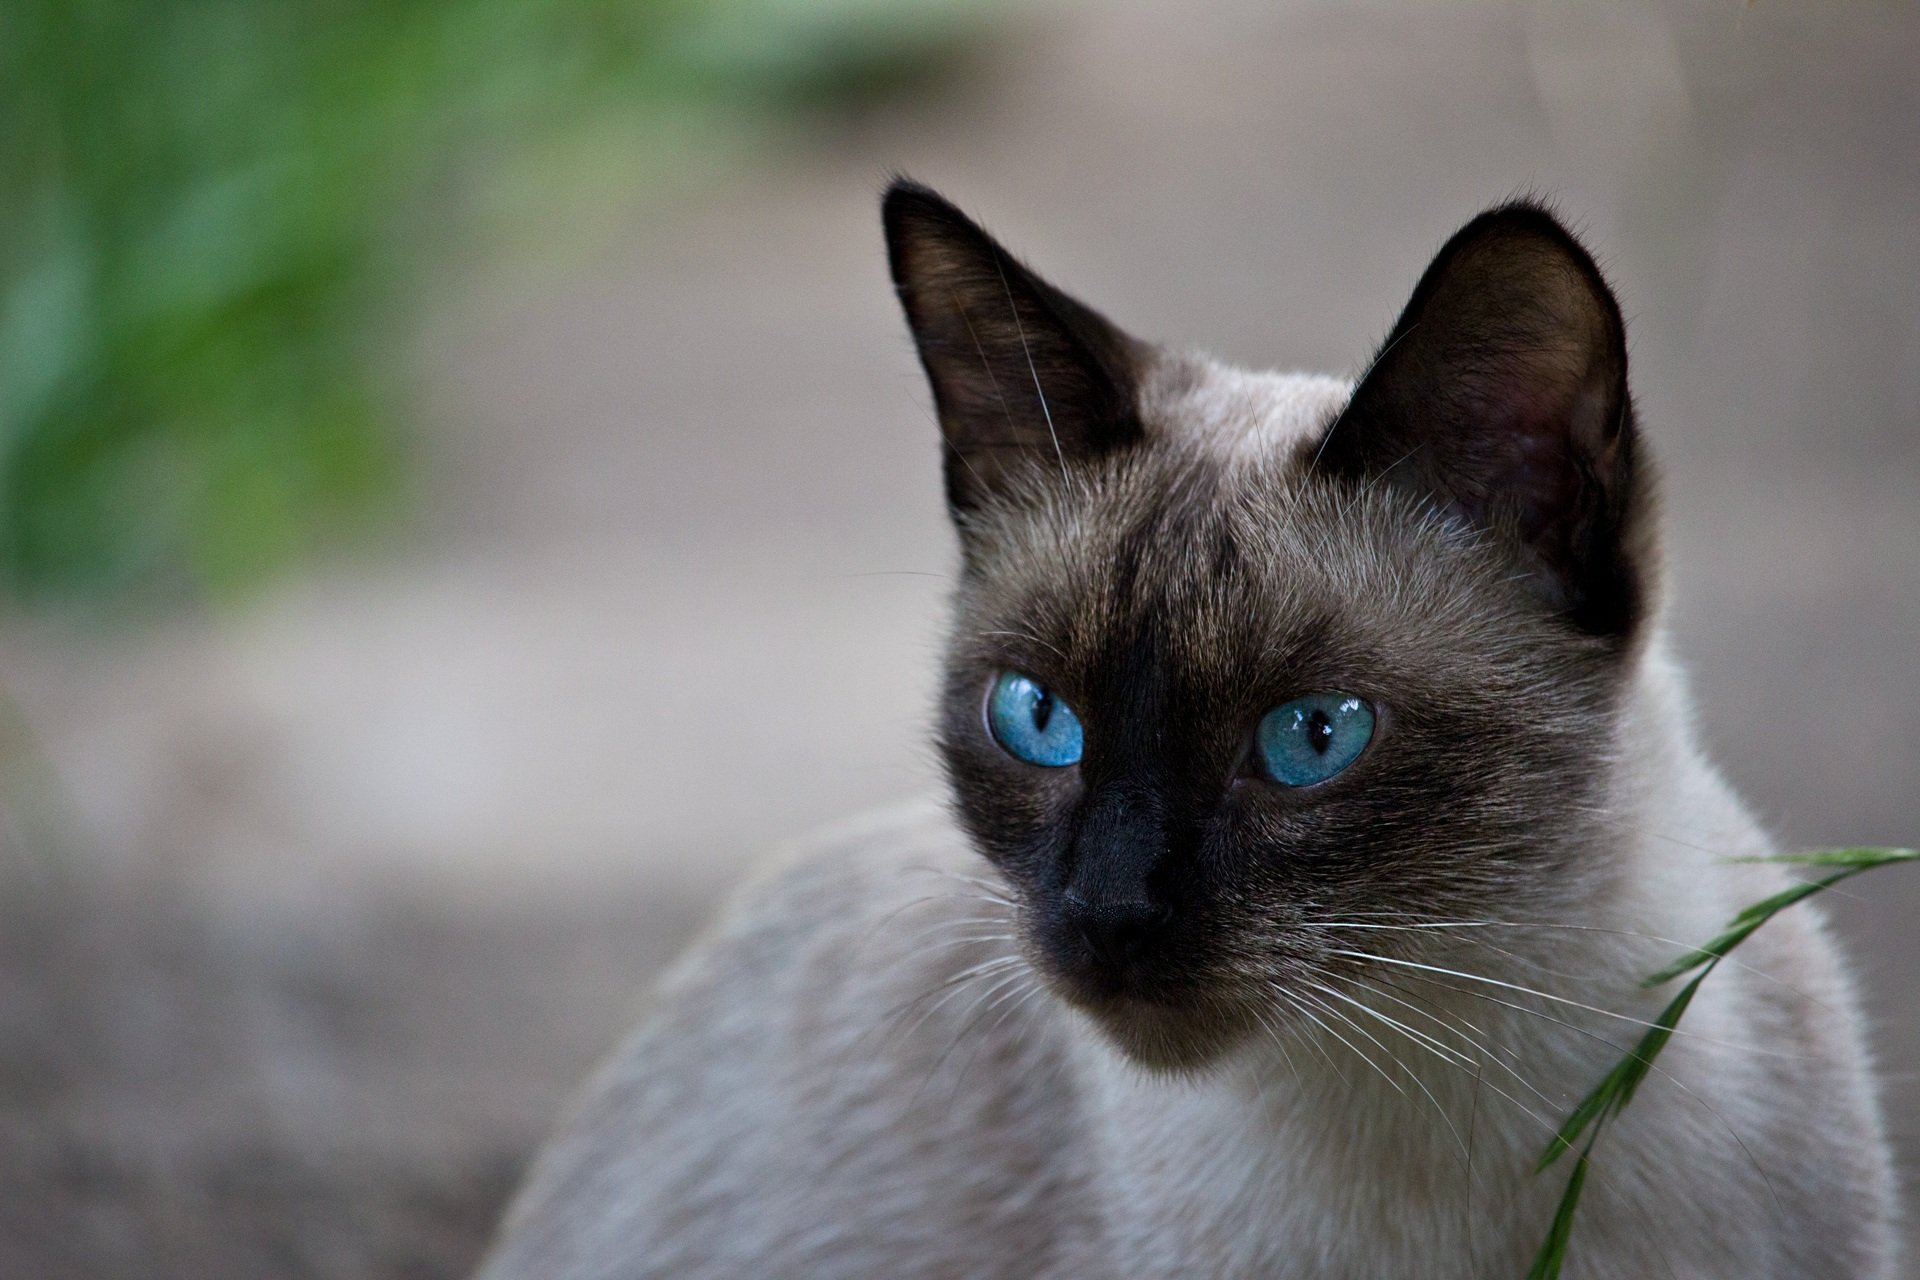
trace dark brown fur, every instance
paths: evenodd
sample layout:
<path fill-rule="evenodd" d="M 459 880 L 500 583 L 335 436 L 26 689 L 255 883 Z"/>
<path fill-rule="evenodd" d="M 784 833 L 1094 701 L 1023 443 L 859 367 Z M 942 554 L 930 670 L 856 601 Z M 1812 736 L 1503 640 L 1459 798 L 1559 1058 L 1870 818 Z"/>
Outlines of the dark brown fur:
<path fill-rule="evenodd" d="M 1060 297 L 925 189 L 897 186 L 887 203 L 896 274 L 942 411 L 967 567 L 956 610 L 939 738 L 965 827 L 1019 890 L 1031 944 L 1065 989 L 1139 1060 L 1171 1068 L 1203 1064 L 1254 1030 L 1273 981 L 1292 971 L 1340 972 L 1326 934 L 1297 927 L 1313 918 L 1471 918 L 1578 902 L 1605 829 L 1597 817 L 1626 642 L 1638 633 L 1645 579 L 1620 316 L 1589 258 L 1541 209 L 1516 205 L 1476 220 L 1442 252 L 1344 414 L 1296 448 L 1248 458 L 1193 442 L 1155 394 L 1183 384 L 1179 359 L 1124 338 L 1077 304 L 1060 325 L 1036 299 Z M 1302 693 L 1358 693 L 1380 710 L 1374 743 L 1346 773 L 1302 791 L 1266 781 L 1248 758 L 1262 714 Z M 993 741 L 982 710 L 989 685 L 1005 669 L 1028 673 L 1068 702 L 1086 724 L 1086 758 L 1064 770 L 1022 764 Z M 1123 915 L 1141 921 L 1121 963 L 1088 942 L 1088 928 Z M 979 387 L 1032 387 L 1048 395 L 982 402 Z M 975 343 L 956 349 L 951 331 L 962 314 Z M 1113 382 L 1095 388 L 1089 370 L 1112 369 Z"/>

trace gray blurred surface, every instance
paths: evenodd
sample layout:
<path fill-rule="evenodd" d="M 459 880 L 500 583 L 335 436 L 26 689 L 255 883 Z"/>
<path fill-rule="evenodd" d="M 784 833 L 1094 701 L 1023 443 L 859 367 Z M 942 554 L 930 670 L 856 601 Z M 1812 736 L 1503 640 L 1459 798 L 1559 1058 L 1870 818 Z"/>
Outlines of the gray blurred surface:
<path fill-rule="evenodd" d="M 1910 5 L 1186 5 L 1138 2 L 1037 9 L 1010 21 L 969 77 L 805 140 L 547 276 L 472 280 L 423 340 L 426 509 L 412 547 L 388 561 L 335 566 L 238 615 L 104 638 L 44 620 L 0 632 L 0 683 L 17 702 L 38 758 L 12 748 L 2 863 L 30 893 L 0 970 L 0 1203 L 0 1272 L 94 1275 L 136 1256 L 155 1274 L 454 1274 L 532 1139 L 713 899 L 770 840 L 932 782 L 922 731 L 949 552 L 926 396 L 886 286 L 873 199 L 895 167 L 943 188 L 1054 278 L 1136 330 L 1253 364 L 1354 372 L 1445 235 L 1478 209 L 1520 189 L 1548 193 L 1600 250 L 1629 311 L 1638 394 L 1664 477 L 1674 627 L 1717 758 L 1790 844 L 1920 841 L 1920 289 L 1920 24 Z M 1906 1169 L 1920 1167 L 1920 1017 L 1913 1000 L 1920 875 L 1892 869 L 1859 881 L 1834 905 L 1866 983 Z M 367 1186 L 403 1188 L 361 1212 Z"/>

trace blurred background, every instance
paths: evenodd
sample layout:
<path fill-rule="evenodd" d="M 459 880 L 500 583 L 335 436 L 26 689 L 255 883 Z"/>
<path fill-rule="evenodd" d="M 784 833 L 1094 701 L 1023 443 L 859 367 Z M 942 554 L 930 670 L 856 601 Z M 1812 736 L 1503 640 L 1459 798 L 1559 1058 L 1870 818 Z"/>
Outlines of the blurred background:
<path fill-rule="evenodd" d="M 1629 312 L 1639 401 L 1664 473 L 1674 623 L 1710 741 L 1733 778 L 1790 845 L 1915 843 L 1920 823 L 1920 10 L 1906 3 L 1420 3 L 1127 0 L 288 0 L 5 0 L 0 7 L 0 994 L 0 1273 L 23 1276 L 454 1276 L 464 1272 L 529 1149 L 665 961 L 770 841 L 934 783 L 923 732 L 950 548 L 927 398 L 884 277 L 875 196 L 894 169 L 940 186 L 1054 278 L 1136 330 L 1251 364 L 1356 373 L 1439 242 L 1474 211 L 1521 190 L 1549 195 L 1599 249 Z M 1852 883 L 1831 903 L 1865 983 L 1906 1173 L 1920 1171 L 1920 877 L 1894 868 Z"/>

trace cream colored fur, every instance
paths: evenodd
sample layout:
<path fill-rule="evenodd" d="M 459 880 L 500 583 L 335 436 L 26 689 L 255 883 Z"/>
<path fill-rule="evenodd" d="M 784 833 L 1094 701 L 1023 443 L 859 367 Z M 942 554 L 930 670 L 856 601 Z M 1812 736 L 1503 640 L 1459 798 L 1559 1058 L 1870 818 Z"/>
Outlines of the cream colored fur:
<path fill-rule="evenodd" d="M 661 984 L 650 1013 L 598 1073 L 540 1158 L 481 1273 L 485 1280 L 611 1280 L 615 1277 L 1310 1277 L 1320 1280 L 1521 1278 L 1543 1235 L 1566 1170 L 1531 1172 L 1550 1132 L 1667 998 L 1638 979 L 1788 879 L 1780 869 L 1728 862 L 1773 846 L 1695 746 L 1681 676 L 1657 638 L 1641 656 L 1620 727 L 1609 812 L 1619 844 L 1576 929 L 1489 931 L 1471 973 L 1421 990 L 1470 1035 L 1438 1053 L 1436 1024 L 1383 1004 L 1410 1032 L 1359 1015 L 1336 1036 L 1294 1020 L 1191 1079 L 1149 1075 L 1122 1059 L 1022 963 L 994 875 L 936 803 L 920 803 L 832 830 L 787 855 L 747 888 Z M 1598 1147 L 1566 1274 L 1572 1280 L 1870 1278 L 1894 1275 L 1893 1190 L 1851 991 L 1816 907 L 1801 906 L 1771 923 L 1708 980 L 1654 1075 Z M 1226 452 L 1265 451 L 1322 423 L 1348 390 L 1335 380 L 1215 371 L 1178 389 L 1179 419 Z"/>

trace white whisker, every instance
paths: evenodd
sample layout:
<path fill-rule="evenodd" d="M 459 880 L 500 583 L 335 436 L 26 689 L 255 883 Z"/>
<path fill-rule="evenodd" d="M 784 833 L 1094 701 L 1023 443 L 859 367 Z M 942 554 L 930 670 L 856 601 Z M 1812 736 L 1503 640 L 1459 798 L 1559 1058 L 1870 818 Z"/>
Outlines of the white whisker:
<path fill-rule="evenodd" d="M 1536 989 L 1490 977 L 1404 959 L 1342 949 L 1329 949 L 1328 954 L 1433 973 L 1483 984 L 1546 1000 L 1649 1029 L 1658 1026 L 1653 1022 Z M 1742 1045 L 1695 1034 L 1675 1027 L 1669 1033 L 1747 1052 L 1802 1060 L 1808 1055 L 1792 1054 L 1753 1045 Z"/>
<path fill-rule="evenodd" d="M 997 254 L 994 259 L 1016 328 L 1017 332 L 1056 455 L 1064 484 L 1071 493 L 1072 485 L 1060 442 L 1030 349 L 1018 308 L 1013 296 L 1002 264 Z"/>
<path fill-rule="evenodd" d="M 1378 1047 L 1407 1075 L 1426 1098 L 1461 1150 L 1463 1161 L 1467 1158 L 1466 1145 L 1445 1109 L 1416 1071 L 1409 1067 L 1383 1043 L 1350 1018 L 1336 1010 L 1328 1009 L 1345 1023 Z M 1309 981 L 1311 988 L 1320 994 L 1339 1000 L 1405 1032 L 1404 1027 L 1362 1003 L 1321 983 Z"/>

